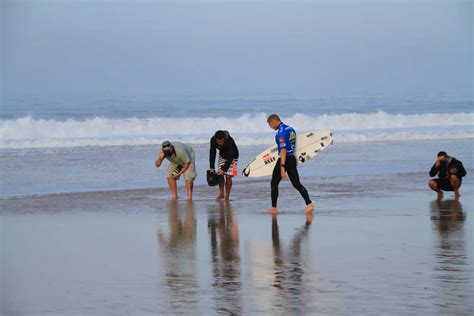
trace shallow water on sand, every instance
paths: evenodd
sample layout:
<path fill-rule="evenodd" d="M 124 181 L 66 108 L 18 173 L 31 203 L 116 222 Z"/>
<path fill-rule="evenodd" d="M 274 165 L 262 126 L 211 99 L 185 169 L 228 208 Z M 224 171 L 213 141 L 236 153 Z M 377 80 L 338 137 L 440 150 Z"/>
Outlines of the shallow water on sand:
<path fill-rule="evenodd" d="M 220 313 L 309 314 L 451 314 L 466 315 L 474 313 L 473 226 L 474 186 L 469 177 L 464 181 L 461 201 L 454 201 L 449 193 L 443 201 L 437 201 L 427 189 L 421 173 L 310 179 L 305 183 L 316 200 L 317 210 L 312 218 L 302 214 L 303 202 L 287 182 L 282 183 L 279 215 L 275 217 L 257 212 L 268 206 L 268 181 L 257 181 L 236 185 L 234 199 L 229 203 L 213 202 L 214 188 L 196 187 L 199 198 L 191 203 L 184 201 L 168 201 L 168 191 L 159 189 L 65 194 L 5 199 L 1 199 L 2 261 L 2 312 L 6 314 L 59 314 L 63 315 L 144 314 L 216 314 Z M 395 184 L 387 189 L 387 183 Z"/>
<path fill-rule="evenodd" d="M 120 147 L 92 147 L 41 149 L 29 149 L 14 151 L 0 150 L 0 197 L 39 194 L 45 194 L 71 192 L 87 192 L 117 190 L 129 190 L 154 187 L 167 187 L 166 176 L 167 161 L 160 170 L 155 167 L 154 162 L 156 158 L 157 146 L 124 146 Z M 442 149 L 450 153 L 456 153 L 456 157 L 462 160 L 465 168 L 474 168 L 474 162 L 472 141 L 468 140 L 438 141 L 373 143 L 337 143 L 323 152 L 314 160 L 302 166 L 299 171 L 304 179 L 315 177 L 333 177 L 359 175 L 391 174 L 424 171 L 423 182 L 432 165 L 435 153 Z M 196 155 L 197 185 L 206 184 L 205 172 L 209 167 L 209 145 L 193 145 Z M 238 168 L 241 172 L 248 162 L 267 146 L 239 146 L 240 150 Z M 238 176 L 234 181 L 247 183 L 254 179 Z"/>

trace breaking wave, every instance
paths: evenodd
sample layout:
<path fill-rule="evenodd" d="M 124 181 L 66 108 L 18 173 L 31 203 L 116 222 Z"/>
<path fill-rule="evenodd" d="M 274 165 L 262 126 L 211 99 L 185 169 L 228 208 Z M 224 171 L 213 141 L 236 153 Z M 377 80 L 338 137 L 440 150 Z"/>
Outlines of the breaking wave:
<path fill-rule="evenodd" d="M 196 144 L 206 144 L 217 129 L 229 130 L 237 142 L 242 145 L 272 144 L 274 134 L 266 124 L 266 112 L 254 115 L 243 115 L 234 118 L 222 117 L 193 117 L 177 118 L 169 117 L 127 118 L 117 119 L 98 117 L 82 120 L 54 120 L 36 119 L 29 116 L 16 119 L 0 121 L 0 148 L 34 148 L 57 147 L 136 145 L 158 144 L 165 139 L 178 140 Z M 299 132 L 322 129 L 329 129 L 333 131 L 336 142 L 404 141 L 438 139 L 467 139 L 474 138 L 474 113 L 457 113 L 443 114 L 437 113 L 408 115 L 378 112 L 368 114 L 346 113 L 348 114 L 311 116 L 299 113 L 283 119 L 287 123 L 293 126 Z"/>

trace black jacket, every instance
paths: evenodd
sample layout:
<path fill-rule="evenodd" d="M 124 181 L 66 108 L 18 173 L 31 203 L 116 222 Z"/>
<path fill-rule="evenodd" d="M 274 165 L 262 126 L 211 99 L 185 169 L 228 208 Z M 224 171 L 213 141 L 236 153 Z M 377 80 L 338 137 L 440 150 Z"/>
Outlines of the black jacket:
<path fill-rule="evenodd" d="M 450 161 L 446 164 L 442 164 L 437 168 L 435 163 L 432 167 L 430 171 L 430 176 L 433 177 L 437 175 L 438 175 L 439 178 L 446 178 L 450 175 L 448 171 L 454 171 L 454 174 L 460 179 L 466 175 L 467 173 L 461 161 L 453 157 L 450 157 Z"/>
<path fill-rule="evenodd" d="M 225 142 L 223 146 L 218 146 L 215 135 L 210 139 L 210 150 L 209 157 L 210 169 L 214 169 L 215 165 L 216 153 L 216 149 L 219 149 L 219 156 L 226 160 L 225 163 L 221 169 L 225 172 L 228 170 L 233 159 L 238 159 L 239 155 L 239 152 L 235 142 L 228 132 L 226 132 L 226 137 Z"/>

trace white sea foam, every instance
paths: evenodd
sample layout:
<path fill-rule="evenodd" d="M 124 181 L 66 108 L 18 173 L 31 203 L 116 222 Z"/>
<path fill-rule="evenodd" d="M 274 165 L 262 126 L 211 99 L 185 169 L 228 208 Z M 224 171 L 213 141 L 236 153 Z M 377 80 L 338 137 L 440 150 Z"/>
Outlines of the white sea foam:
<path fill-rule="evenodd" d="M 197 118 L 193 117 L 177 118 L 154 117 L 146 118 L 131 118 L 115 119 L 98 117 L 85 120 L 47 120 L 28 117 L 0 121 L 0 148 L 33 148 L 56 147 L 135 145 L 158 144 L 164 139 L 179 140 L 196 144 L 203 144 L 208 142 L 211 135 L 218 129 L 229 130 L 238 143 L 243 145 L 262 144 L 271 144 L 273 132 L 267 126 L 265 112 L 255 115 L 243 115 L 235 118 L 217 117 Z M 438 139 L 474 139 L 474 113 L 426 114 L 403 115 L 378 112 L 369 114 L 350 113 L 337 115 L 310 116 L 302 114 L 296 114 L 291 117 L 283 118 L 285 122 L 295 127 L 299 132 L 320 129 L 329 129 L 335 132 L 335 141 L 345 142 L 392 141 Z"/>

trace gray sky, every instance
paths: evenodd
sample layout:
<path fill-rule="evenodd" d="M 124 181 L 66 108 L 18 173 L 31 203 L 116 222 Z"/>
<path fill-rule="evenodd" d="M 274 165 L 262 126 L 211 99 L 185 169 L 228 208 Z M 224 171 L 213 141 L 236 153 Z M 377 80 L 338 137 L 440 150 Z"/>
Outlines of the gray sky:
<path fill-rule="evenodd" d="M 399 94 L 452 93 L 472 91 L 473 56 L 473 6 L 471 1 L 316 1 L 308 2 L 192 1 L 155 2 L 147 1 L 37 1 L 3 0 L 1 9 L 2 63 L 3 94 L 7 97 L 19 97 L 27 94 L 73 96 L 93 95 L 244 96 L 277 94 L 301 96 L 340 96 L 369 93 Z"/>

